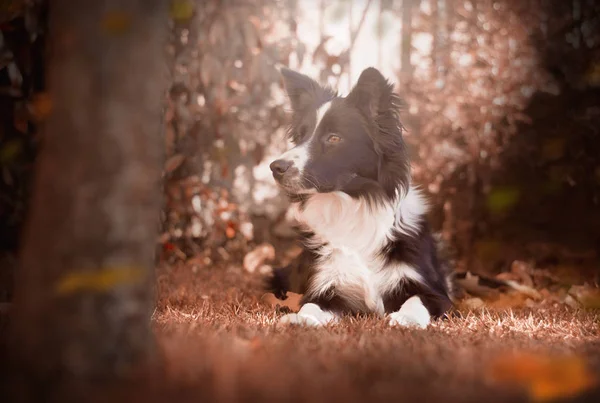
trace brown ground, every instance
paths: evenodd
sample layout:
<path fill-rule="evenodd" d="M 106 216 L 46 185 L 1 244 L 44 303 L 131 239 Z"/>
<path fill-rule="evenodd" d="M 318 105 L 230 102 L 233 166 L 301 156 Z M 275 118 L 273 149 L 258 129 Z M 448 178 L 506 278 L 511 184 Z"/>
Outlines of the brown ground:
<path fill-rule="evenodd" d="M 172 401 L 173 393 L 177 392 L 179 401 L 345 401 L 464 401 L 483 402 L 528 401 L 528 396 L 561 394 L 553 389 L 584 390 L 577 401 L 600 401 L 600 389 L 586 386 L 600 379 L 600 313 L 574 310 L 563 306 L 498 311 L 482 310 L 433 324 L 428 330 L 389 329 L 383 320 L 372 318 L 348 318 L 342 324 L 320 329 L 279 328 L 274 325 L 281 313 L 261 303 L 258 276 L 243 274 L 241 268 L 193 270 L 183 265 L 159 269 L 159 301 L 154 317 L 159 342 L 167 364 L 165 382 L 152 395 L 158 400 Z M 528 354 L 539 354 L 530 360 Z"/>

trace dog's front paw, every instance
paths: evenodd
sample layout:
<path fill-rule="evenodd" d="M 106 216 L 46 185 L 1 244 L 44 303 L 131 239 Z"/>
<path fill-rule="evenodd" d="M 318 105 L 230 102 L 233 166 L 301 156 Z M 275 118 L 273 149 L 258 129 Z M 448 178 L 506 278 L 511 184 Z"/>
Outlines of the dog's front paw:
<path fill-rule="evenodd" d="M 416 327 L 424 329 L 429 325 L 431 319 L 428 310 L 422 303 L 418 296 L 415 296 L 408 299 L 402 306 L 399 311 L 391 313 L 389 316 L 389 326 Z"/>
<path fill-rule="evenodd" d="M 314 326 L 319 326 L 322 324 L 315 317 L 308 315 L 302 315 L 298 313 L 294 313 L 290 314 L 287 314 L 280 318 L 277 324 L 283 326 L 288 325 Z"/>
<path fill-rule="evenodd" d="M 415 315 L 412 315 L 400 312 L 394 312 L 390 314 L 389 326 L 415 327 L 421 328 L 423 329 L 427 327 L 429 323 L 429 321 Z"/>
<path fill-rule="evenodd" d="M 287 314 L 280 318 L 277 325 L 287 325 L 291 324 L 295 325 L 312 326 L 321 326 L 326 324 L 333 320 L 334 316 L 332 313 L 324 311 L 316 304 L 309 303 L 302 306 L 302 307 L 298 313 Z"/>

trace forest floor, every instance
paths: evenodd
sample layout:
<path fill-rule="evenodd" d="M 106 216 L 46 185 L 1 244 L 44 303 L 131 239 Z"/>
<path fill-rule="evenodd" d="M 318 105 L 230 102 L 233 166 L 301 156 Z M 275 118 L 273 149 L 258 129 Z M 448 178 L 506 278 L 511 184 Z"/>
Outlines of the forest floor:
<path fill-rule="evenodd" d="M 175 392 L 179 401 L 234 401 L 255 402 L 278 401 L 333 401 L 356 402 L 379 401 L 453 401 L 468 402 L 547 401 L 564 397 L 571 401 L 600 401 L 600 311 L 585 311 L 558 304 L 501 309 L 484 307 L 447 320 L 435 322 L 425 330 L 390 328 L 384 320 L 375 318 L 347 318 L 342 323 L 319 329 L 275 326 L 282 310 L 264 302 L 259 275 L 246 273 L 241 267 L 195 269 L 189 265 L 180 264 L 159 268 L 158 303 L 153 319 L 161 350 L 166 362 L 165 382 L 152 393 L 156 401 L 172 401 Z"/>

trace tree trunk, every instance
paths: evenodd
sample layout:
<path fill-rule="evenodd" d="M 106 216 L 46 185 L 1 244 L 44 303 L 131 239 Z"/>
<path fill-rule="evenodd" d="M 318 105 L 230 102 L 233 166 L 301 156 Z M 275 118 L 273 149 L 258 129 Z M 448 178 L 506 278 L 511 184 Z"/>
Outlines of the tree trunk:
<path fill-rule="evenodd" d="M 402 5 L 402 25 L 401 48 L 401 78 L 406 81 L 410 80 L 412 73 L 411 55 L 412 49 L 412 16 L 413 8 L 419 2 L 414 0 L 403 0 Z"/>
<path fill-rule="evenodd" d="M 16 368 L 28 382 L 38 381 L 36 388 L 60 387 L 60 382 L 122 379 L 154 362 L 155 356 L 150 320 L 154 305 L 153 282 L 155 246 L 160 205 L 160 184 L 163 156 L 162 104 L 168 78 L 164 52 L 168 37 L 168 2 L 160 0 L 114 0 L 76 1 L 54 0 L 50 6 L 50 61 L 48 73 L 49 99 L 52 107 L 42 132 L 43 143 L 37 163 L 31 209 L 23 240 L 19 270 L 17 274 L 12 329 L 11 350 Z"/>
<path fill-rule="evenodd" d="M 439 28 L 441 23 L 440 19 L 440 15 L 438 7 L 438 0 L 433 0 L 429 2 L 431 9 L 430 31 L 433 37 L 432 40 L 432 44 L 430 56 L 431 62 L 430 74 L 430 78 L 432 81 L 436 81 L 438 76 L 439 61 L 440 49 L 440 30 Z"/>

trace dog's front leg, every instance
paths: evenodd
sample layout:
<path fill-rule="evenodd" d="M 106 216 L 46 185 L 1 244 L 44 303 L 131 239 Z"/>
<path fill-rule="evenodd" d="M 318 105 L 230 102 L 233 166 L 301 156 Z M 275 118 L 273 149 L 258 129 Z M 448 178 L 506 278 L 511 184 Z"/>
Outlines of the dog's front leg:
<path fill-rule="evenodd" d="M 298 313 L 287 314 L 280 318 L 278 324 L 283 325 L 292 324 L 308 326 L 323 326 L 336 320 L 337 318 L 334 313 L 324 310 L 315 303 L 305 303 L 300 309 Z"/>
<path fill-rule="evenodd" d="M 398 326 L 411 327 L 426 328 L 431 321 L 431 316 L 427 308 L 423 303 L 421 299 L 418 295 L 415 295 L 406 300 L 399 310 L 390 314 L 389 317 L 389 322 L 390 326 Z"/>

